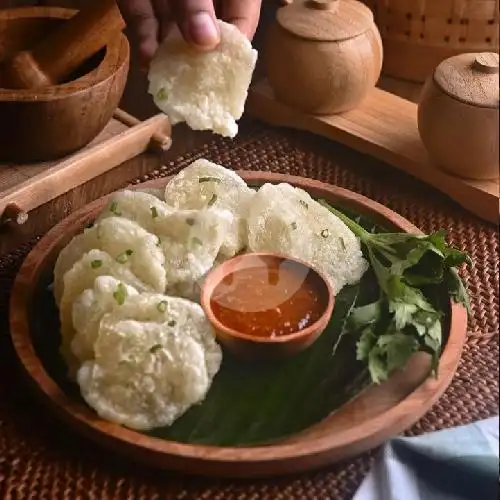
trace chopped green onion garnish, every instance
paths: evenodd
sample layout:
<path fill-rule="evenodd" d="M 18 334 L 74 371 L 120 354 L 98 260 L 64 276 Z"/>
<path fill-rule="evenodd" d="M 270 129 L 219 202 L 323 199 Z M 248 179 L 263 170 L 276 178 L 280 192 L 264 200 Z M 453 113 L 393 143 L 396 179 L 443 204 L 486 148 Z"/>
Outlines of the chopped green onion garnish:
<path fill-rule="evenodd" d="M 149 349 L 150 353 L 154 353 L 161 349 L 162 349 L 163 346 L 160 344 L 155 344 Z"/>
<path fill-rule="evenodd" d="M 187 218 L 186 220 L 186 224 L 190 226 L 193 226 L 195 224 L 195 220 L 192 218 Z"/>
<path fill-rule="evenodd" d="M 217 195 L 214 193 L 208 203 L 208 207 L 212 206 L 217 200 Z"/>
<path fill-rule="evenodd" d="M 222 181 L 218 178 L 214 177 L 200 177 L 199 179 L 199 183 L 212 182 L 220 183 Z"/>
<path fill-rule="evenodd" d="M 152 206 L 151 209 L 151 214 L 153 219 L 157 218 L 158 216 L 158 211 L 156 207 Z"/>
<path fill-rule="evenodd" d="M 101 267 L 102 265 L 102 260 L 92 260 L 90 264 L 92 269 L 96 269 Z"/>
<path fill-rule="evenodd" d="M 121 215 L 121 212 L 118 211 L 118 203 L 115 201 L 113 201 L 110 205 L 110 206 L 109 210 L 116 215 L 119 216 Z"/>
<path fill-rule="evenodd" d="M 162 100 L 166 100 L 168 97 L 168 93 L 165 88 L 161 88 L 156 95 L 157 99 Z"/>
<path fill-rule="evenodd" d="M 126 263 L 128 259 L 126 254 L 123 252 L 116 257 L 116 261 L 122 264 Z"/>
<path fill-rule="evenodd" d="M 116 257 L 116 261 L 122 264 L 126 263 L 128 259 L 128 257 L 132 255 L 133 253 L 134 252 L 130 249 L 127 249 Z"/>
<path fill-rule="evenodd" d="M 202 240 L 195 236 L 191 239 L 193 246 L 199 246 L 203 245 L 203 244 Z"/>
<path fill-rule="evenodd" d="M 127 290 L 124 284 L 120 282 L 117 287 L 114 293 L 113 292 L 113 297 L 119 305 L 123 305 L 128 295 Z"/>
<path fill-rule="evenodd" d="M 177 324 L 175 320 L 171 320 L 167 323 L 169 327 L 173 327 L 177 325 L 175 324 Z"/>
<path fill-rule="evenodd" d="M 327 229 L 323 229 L 320 234 L 324 238 L 328 238 L 329 234 L 329 230 Z"/>
<path fill-rule="evenodd" d="M 162 301 L 158 303 L 157 308 L 159 312 L 164 313 L 167 309 L 167 301 Z"/>

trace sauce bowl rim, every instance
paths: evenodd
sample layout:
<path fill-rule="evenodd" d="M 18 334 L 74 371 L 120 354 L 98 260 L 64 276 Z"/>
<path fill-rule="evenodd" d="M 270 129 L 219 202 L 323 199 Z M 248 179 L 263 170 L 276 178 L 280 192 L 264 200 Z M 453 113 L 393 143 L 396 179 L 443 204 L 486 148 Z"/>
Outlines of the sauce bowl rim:
<path fill-rule="evenodd" d="M 201 305 L 216 334 L 220 332 L 228 336 L 238 339 L 251 342 L 263 344 L 282 344 L 312 335 L 318 330 L 325 329 L 332 315 L 335 303 L 335 295 L 328 279 L 316 268 L 310 264 L 302 260 L 279 253 L 267 252 L 249 252 L 234 256 L 218 265 L 209 272 L 206 277 L 201 288 Z M 286 260 L 297 263 L 311 271 L 317 276 L 326 288 L 328 296 L 324 309 L 320 316 L 316 321 L 305 328 L 296 332 L 290 334 L 274 337 L 262 337 L 246 334 L 225 325 L 216 317 L 211 306 L 211 299 L 214 291 L 217 286 L 231 271 L 224 272 L 225 268 L 231 265 L 236 261 L 244 260 L 253 257 L 263 257 Z M 216 274 L 220 272 L 220 277 L 214 283 Z"/>

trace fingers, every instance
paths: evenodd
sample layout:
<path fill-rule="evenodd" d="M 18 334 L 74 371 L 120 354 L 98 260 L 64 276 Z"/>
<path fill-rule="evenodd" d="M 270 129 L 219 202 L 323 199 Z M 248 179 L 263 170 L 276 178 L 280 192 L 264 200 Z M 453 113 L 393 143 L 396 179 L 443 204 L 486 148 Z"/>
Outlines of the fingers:
<path fill-rule="evenodd" d="M 203 50 L 212 50 L 219 42 L 220 37 L 216 21 L 216 17 L 212 0 L 177 0 L 175 3 L 175 14 L 179 28 L 186 41 Z"/>
<path fill-rule="evenodd" d="M 202 50 L 210 50 L 216 47 L 220 39 L 219 31 L 217 26 L 213 0 L 117 0 L 118 5 L 136 43 L 139 55 L 141 66 L 147 67 L 158 47 L 158 42 L 166 37 L 171 22 L 174 18 L 184 38 L 190 43 Z M 222 19 L 237 26 L 251 41 L 257 28 L 260 14 L 261 0 L 221 0 L 216 3 L 222 5 Z"/>
<path fill-rule="evenodd" d="M 173 3 L 169 0 L 149 0 L 152 2 L 154 11 L 156 16 L 159 23 L 159 39 L 160 43 L 166 38 L 172 25 L 173 19 L 173 10 L 171 4 Z"/>
<path fill-rule="evenodd" d="M 159 30 L 159 24 L 151 2 L 143 0 L 117 0 L 118 5 L 125 21 L 131 29 L 131 35 L 135 38 L 141 66 L 147 67 L 155 52 L 158 46 Z"/>
<path fill-rule="evenodd" d="M 261 0 L 224 0 L 222 3 L 222 19 L 227 22 L 233 24 L 239 28 L 241 32 L 251 40 L 255 34 L 259 21 L 261 4 Z"/>

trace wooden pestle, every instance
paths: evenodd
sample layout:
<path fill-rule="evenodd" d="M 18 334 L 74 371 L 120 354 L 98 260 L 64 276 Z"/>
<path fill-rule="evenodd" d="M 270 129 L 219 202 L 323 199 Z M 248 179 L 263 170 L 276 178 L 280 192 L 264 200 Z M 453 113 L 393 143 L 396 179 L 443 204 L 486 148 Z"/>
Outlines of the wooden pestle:
<path fill-rule="evenodd" d="M 0 71 L 0 87 L 14 89 L 21 89 L 38 88 L 57 84 L 62 81 L 90 57 L 96 53 L 108 43 L 110 38 L 122 31 L 125 25 L 115 0 L 93 0 L 89 6 L 84 8 L 63 24 L 52 34 L 44 39 L 33 49 L 19 52 L 2 64 Z"/>

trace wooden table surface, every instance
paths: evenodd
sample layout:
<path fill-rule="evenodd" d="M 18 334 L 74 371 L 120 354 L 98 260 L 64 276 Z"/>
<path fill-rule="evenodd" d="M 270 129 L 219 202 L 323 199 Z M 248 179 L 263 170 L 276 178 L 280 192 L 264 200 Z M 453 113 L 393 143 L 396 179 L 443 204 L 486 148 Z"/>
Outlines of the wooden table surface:
<path fill-rule="evenodd" d="M 210 133 L 194 132 L 182 125 L 174 127 L 172 148 L 161 157 L 157 155 L 145 154 L 133 159 L 101 176 L 86 183 L 31 212 L 27 222 L 21 226 L 8 225 L 0 228 L 0 255 L 4 255 L 34 238 L 43 234 L 70 213 L 97 198 L 109 193 L 126 185 L 129 181 L 158 168 L 162 162 L 167 162 L 189 150 L 199 147 L 210 140 Z M 127 86 L 120 107 L 140 119 L 145 119 L 158 112 L 147 92 L 147 78 L 138 69 L 133 56 Z M 419 85 L 383 77 L 378 86 L 412 100 L 416 100 L 420 89 Z M 0 0 L 0 7 L 15 4 L 32 4 L 41 3 L 66 6 L 73 5 L 77 7 L 81 0 L 46 0 L 37 2 L 26 0 Z M 274 14 L 270 10 L 263 12 L 260 26 L 253 43 L 259 50 L 262 45 L 264 29 Z"/>

